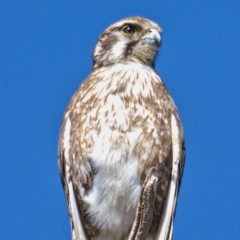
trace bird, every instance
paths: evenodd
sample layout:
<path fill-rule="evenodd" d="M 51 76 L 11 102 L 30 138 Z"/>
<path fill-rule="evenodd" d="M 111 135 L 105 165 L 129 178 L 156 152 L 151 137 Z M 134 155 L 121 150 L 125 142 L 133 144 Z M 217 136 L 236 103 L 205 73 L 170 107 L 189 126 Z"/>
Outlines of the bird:
<path fill-rule="evenodd" d="M 161 43 L 162 29 L 158 24 L 148 19 L 140 17 L 130 17 L 121 20 L 111 25 L 100 35 L 92 55 L 93 66 L 90 75 L 85 79 L 71 99 L 64 114 L 60 132 L 58 148 L 58 164 L 70 219 L 73 240 L 111 240 L 124 240 L 129 238 L 135 218 L 143 184 L 148 172 L 153 168 L 155 169 L 157 181 L 154 198 L 152 215 L 145 239 L 171 240 L 173 236 L 173 223 L 179 190 L 183 172 L 185 159 L 185 149 L 183 129 L 178 111 L 165 85 L 155 69 L 155 63 Z"/>

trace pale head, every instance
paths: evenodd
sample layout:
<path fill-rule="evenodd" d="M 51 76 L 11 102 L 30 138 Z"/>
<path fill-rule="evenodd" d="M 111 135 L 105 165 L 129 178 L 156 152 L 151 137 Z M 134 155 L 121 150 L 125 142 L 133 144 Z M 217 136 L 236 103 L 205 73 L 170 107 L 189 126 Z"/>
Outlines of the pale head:
<path fill-rule="evenodd" d="M 107 66 L 118 63 L 124 63 L 135 62 L 154 67 L 154 63 L 161 40 L 161 35 L 162 29 L 155 23 L 147 19 L 139 17 L 130 17 L 122 20 L 112 25 L 105 30 L 100 36 L 98 40 L 97 44 L 93 53 L 93 61 L 94 65 L 93 68 L 97 68 L 103 66 Z"/>

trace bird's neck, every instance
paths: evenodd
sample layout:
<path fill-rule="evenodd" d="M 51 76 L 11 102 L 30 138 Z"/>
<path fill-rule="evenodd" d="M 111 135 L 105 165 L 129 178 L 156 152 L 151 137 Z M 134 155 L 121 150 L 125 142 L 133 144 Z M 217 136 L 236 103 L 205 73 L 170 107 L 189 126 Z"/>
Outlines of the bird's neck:
<path fill-rule="evenodd" d="M 138 95 L 140 90 L 142 91 L 142 94 L 150 88 L 152 87 L 152 82 L 159 82 L 160 78 L 152 67 L 144 65 L 140 63 L 128 62 L 130 63 L 122 63 L 114 64 L 110 66 L 104 67 L 99 68 L 93 71 L 93 78 L 95 74 L 102 80 L 98 84 L 104 85 L 104 89 L 113 92 L 119 91 L 122 92 L 124 91 L 126 95 Z"/>

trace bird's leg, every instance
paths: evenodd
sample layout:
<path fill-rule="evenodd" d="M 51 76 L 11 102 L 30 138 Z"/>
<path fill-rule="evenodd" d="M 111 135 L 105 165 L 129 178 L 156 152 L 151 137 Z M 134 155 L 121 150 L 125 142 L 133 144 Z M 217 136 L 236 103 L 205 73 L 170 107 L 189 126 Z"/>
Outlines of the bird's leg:
<path fill-rule="evenodd" d="M 148 172 L 142 187 L 141 194 L 139 200 L 135 218 L 130 234 L 128 240 L 145 240 L 146 238 L 152 223 L 154 204 L 156 191 L 158 182 L 158 178 L 156 175 L 156 170 L 155 168 L 151 168 Z"/>

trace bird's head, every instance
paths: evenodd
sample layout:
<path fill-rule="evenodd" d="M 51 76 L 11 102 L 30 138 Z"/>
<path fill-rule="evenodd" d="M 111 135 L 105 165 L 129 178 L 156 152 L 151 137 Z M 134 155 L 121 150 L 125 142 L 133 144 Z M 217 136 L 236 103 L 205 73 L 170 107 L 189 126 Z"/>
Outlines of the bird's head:
<path fill-rule="evenodd" d="M 160 46 L 162 29 L 155 23 L 147 19 L 139 17 L 130 17 L 122 20 L 112 25 L 105 30 L 100 36 L 98 40 L 97 44 L 93 53 L 93 68 L 97 68 L 102 66 L 106 66 L 118 63 L 124 63 L 135 62 L 144 64 L 153 67 L 159 46 Z"/>

